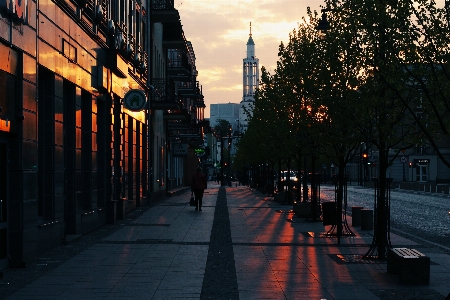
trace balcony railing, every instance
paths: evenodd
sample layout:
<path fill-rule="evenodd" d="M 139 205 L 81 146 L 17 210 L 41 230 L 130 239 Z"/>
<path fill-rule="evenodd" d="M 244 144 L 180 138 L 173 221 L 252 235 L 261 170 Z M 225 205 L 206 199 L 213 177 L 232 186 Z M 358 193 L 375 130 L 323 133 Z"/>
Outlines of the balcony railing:
<path fill-rule="evenodd" d="M 175 96 L 174 82 L 171 80 L 167 80 L 163 78 L 153 78 L 151 84 L 154 88 L 154 92 L 151 93 L 151 97 L 150 102 L 153 109 L 164 110 L 175 110 L 180 109 L 180 104 L 176 95 Z"/>
<path fill-rule="evenodd" d="M 183 97 L 196 98 L 203 98 L 202 92 L 201 90 L 201 86 L 198 81 L 186 81 L 184 82 L 178 82 L 177 90 L 179 95 Z"/>
<path fill-rule="evenodd" d="M 181 24 L 179 12 L 174 7 L 174 0 L 153 0 L 151 8 L 151 22 L 156 23 L 164 23 L 164 24 L 177 22 Z"/>
<path fill-rule="evenodd" d="M 193 106 L 196 107 L 205 107 L 205 104 L 203 98 L 204 97 L 196 99 L 193 102 Z"/>
<path fill-rule="evenodd" d="M 151 1 L 152 9 L 155 10 L 161 10 L 174 9 L 174 0 L 153 0 Z"/>
<path fill-rule="evenodd" d="M 180 49 L 167 49 L 167 74 L 177 77 L 184 77 L 184 81 L 186 76 L 190 76 L 192 73 L 192 67 L 190 63 L 189 64 L 189 59 L 185 52 Z"/>

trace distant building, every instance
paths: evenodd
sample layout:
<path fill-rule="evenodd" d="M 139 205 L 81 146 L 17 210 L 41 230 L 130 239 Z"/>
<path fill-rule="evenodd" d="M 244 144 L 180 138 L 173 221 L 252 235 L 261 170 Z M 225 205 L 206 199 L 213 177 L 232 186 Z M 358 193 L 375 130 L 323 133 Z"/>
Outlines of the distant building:
<path fill-rule="evenodd" d="M 251 111 L 252 107 L 251 105 L 254 101 L 255 92 L 259 85 L 259 60 L 255 54 L 255 44 L 252 37 L 251 28 L 251 22 L 250 25 L 250 32 L 247 44 L 247 49 L 246 58 L 243 59 L 243 95 L 242 100 L 239 104 L 235 103 L 221 104 L 210 104 L 210 123 L 211 127 L 216 126 L 218 120 L 222 119 L 227 121 L 233 126 L 233 132 L 243 132 L 247 130 L 248 126 L 247 111 Z"/>
<path fill-rule="evenodd" d="M 239 119 L 239 115 L 241 104 L 237 103 L 224 103 L 220 104 L 210 104 L 210 126 L 214 128 L 217 124 L 217 120 L 218 121 L 222 119 L 228 121 L 232 126 L 233 132 L 238 131 Z"/>
<path fill-rule="evenodd" d="M 234 136 L 246 131 L 248 127 L 248 119 L 247 111 L 252 111 L 252 105 L 254 101 L 254 96 L 259 83 L 259 60 L 255 55 L 255 44 L 252 37 L 251 28 L 251 22 L 250 24 L 250 32 L 247 44 L 247 49 L 246 58 L 243 59 L 243 97 L 241 103 L 211 104 L 210 107 L 210 126 L 214 128 L 219 120 L 227 120 L 232 126 L 232 131 Z M 221 168 L 223 168 L 222 172 L 229 170 L 224 168 L 221 155 L 222 147 L 220 139 L 212 139 L 208 146 L 211 151 L 211 155 L 208 161 L 209 165 L 216 167 L 208 175 L 216 176 L 221 173 Z M 234 141 L 230 153 L 233 157 L 236 153 L 236 142 Z"/>
<path fill-rule="evenodd" d="M 251 105 L 254 101 L 255 92 L 258 87 L 259 83 L 259 60 L 255 54 L 255 44 L 252 37 L 251 28 L 251 22 L 250 24 L 250 31 L 249 38 L 247 42 L 247 56 L 243 60 L 243 96 L 242 100 L 240 104 L 239 121 L 238 126 L 240 127 L 238 131 L 243 132 L 247 130 L 248 126 L 247 114 L 246 111 L 252 111 Z"/>

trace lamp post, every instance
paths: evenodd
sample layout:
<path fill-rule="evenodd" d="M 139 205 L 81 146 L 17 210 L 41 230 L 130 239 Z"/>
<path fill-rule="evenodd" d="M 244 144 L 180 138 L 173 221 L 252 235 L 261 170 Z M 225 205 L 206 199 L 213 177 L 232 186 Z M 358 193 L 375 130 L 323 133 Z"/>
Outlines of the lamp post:
<path fill-rule="evenodd" d="M 221 145 L 221 154 L 220 163 L 221 169 L 220 167 L 221 186 L 224 186 L 224 169 L 225 167 L 223 155 L 223 151 L 224 147 L 223 148 L 224 141 L 224 137 L 220 137 Z"/>
<path fill-rule="evenodd" d="M 230 135 L 228 138 L 228 159 L 227 176 L 227 181 L 229 186 L 231 186 L 231 177 L 230 173 L 231 157 L 231 152 L 232 138 Z"/>

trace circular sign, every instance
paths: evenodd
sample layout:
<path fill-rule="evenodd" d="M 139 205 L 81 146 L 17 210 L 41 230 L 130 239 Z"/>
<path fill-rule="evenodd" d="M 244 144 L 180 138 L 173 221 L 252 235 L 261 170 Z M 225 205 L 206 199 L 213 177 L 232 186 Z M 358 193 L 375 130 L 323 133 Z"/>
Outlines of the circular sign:
<path fill-rule="evenodd" d="M 125 108 L 131 111 L 141 111 L 145 108 L 147 101 L 144 91 L 135 89 L 127 92 L 124 97 L 123 102 Z"/>
<path fill-rule="evenodd" d="M 405 156 L 402 156 L 400 160 L 401 160 L 402 163 L 406 163 L 408 160 L 409 159 Z"/>

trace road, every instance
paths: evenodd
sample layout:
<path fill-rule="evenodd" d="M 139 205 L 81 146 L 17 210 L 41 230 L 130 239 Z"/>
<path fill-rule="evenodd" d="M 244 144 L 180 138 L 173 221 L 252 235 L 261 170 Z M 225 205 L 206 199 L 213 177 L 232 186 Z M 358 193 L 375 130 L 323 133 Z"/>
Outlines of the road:
<path fill-rule="evenodd" d="M 408 235 L 407 237 L 421 240 L 436 246 L 440 246 L 450 252 L 450 196 L 396 189 L 392 189 L 391 194 L 391 219 L 391 231 L 400 234 Z M 348 186 L 347 193 L 347 209 L 348 215 L 351 215 L 351 206 L 361 206 L 369 209 L 374 208 L 374 189 L 355 186 Z M 326 185 L 322 185 L 320 191 L 321 201 L 330 201 L 334 200 L 334 186 Z"/>

